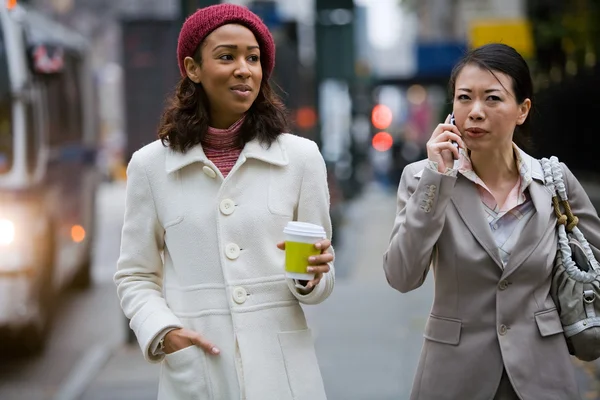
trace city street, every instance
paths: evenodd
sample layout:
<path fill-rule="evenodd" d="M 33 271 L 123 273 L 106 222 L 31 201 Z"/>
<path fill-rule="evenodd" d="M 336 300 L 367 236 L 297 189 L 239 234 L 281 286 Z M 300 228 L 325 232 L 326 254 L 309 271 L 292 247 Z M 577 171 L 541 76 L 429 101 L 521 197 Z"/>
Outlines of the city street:
<path fill-rule="evenodd" d="M 360 198 L 348 205 L 345 223 L 341 229 L 342 242 L 338 249 L 336 263 L 338 280 L 333 294 L 324 304 L 304 307 L 313 333 L 329 400 L 407 400 L 422 342 L 422 331 L 431 305 L 433 280 L 431 274 L 421 289 L 408 294 L 401 294 L 388 287 L 383 273 L 381 259 L 387 243 L 395 212 L 395 197 L 393 192 L 371 184 Z M 13 400 L 143 400 L 156 398 L 159 366 L 146 364 L 142 359 L 138 346 L 125 344 L 126 331 L 124 319 L 119 308 L 112 277 L 118 255 L 124 196 L 124 184 L 103 185 L 98 200 L 99 223 L 94 268 L 95 287 L 90 291 L 70 294 L 63 299 L 48 350 L 41 358 L 33 360 L 2 359 L 0 367 L 0 399 Z M 584 366 L 577 363 L 583 399 L 598 399 L 592 363 Z"/>

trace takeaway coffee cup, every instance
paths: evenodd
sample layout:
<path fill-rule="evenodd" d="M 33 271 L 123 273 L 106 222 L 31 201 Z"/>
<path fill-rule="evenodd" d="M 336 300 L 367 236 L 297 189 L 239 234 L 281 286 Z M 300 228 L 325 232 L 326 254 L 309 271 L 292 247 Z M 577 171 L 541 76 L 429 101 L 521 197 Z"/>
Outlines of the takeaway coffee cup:
<path fill-rule="evenodd" d="M 290 221 L 284 229 L 285 241 L 285 272 L 287 277 L 302 280 L 310 280 L 314 278 L 315 273 L 307 273 L 308 259 L 311 256 L 320 254 L 320 250 L 315 248 L 314 244 L 325 238 L 326 234 L 324 228 L 321 226 L 304 222 Z"/>

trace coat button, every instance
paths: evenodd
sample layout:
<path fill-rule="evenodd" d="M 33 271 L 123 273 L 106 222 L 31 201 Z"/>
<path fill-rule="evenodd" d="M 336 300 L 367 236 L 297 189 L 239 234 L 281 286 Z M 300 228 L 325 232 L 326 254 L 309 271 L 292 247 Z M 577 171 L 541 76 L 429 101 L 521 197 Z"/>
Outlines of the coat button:
<path fill-rule="evenodd" d="M 227 244 L 225 250 L 227 258 L 231 259 L 229 260 L 234 260 L 238 258 L 240 254 L 240 249 L 238 245 L 234 243 Z"/>
<path fill-rule="evenodd" d="M 233 289 L 233 294 L 232 296 L 234 301 L 238 304 L 242 304 L 247 300 L 248 294 L 246 290 L 242 287 L 237 287 Z"/>
<path fill-rule="evenodd" d="M 203 172 L 209 177 L 214 179 L 216 176 L 216 172 L 211 168 L 207 166 L 204 166 L 203 168 Z"/>
<path fill-rule="evenodd" d="M 224 199 L 220 204 L 220 211 L 225 215 L 231 215 L 235 210 L 235 204 L 233 201 L 229 199 Z"/>
<path fill-rule="evenodd" d="M 504 280 L 501 280 L 499 284 L 499 289 L 502 290 L 502 291 L 507 289 L 509 285 L 508 281 Z"/>
<path fill-rule="evenodd" d="M 508 331 L 508 327 L 506 325 L 502 324 L 499 327 L 499 334 L 502 336 L 506 335 Z"/>

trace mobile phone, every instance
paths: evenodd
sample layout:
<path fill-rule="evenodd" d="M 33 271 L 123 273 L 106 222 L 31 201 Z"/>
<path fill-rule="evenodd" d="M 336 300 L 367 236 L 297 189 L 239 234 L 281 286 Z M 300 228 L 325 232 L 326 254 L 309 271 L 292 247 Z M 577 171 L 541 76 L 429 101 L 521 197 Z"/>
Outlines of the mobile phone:
<path fill-rule="evenodd" d="M 450 117 L 450 122 L 452 125 L 456 125 L 455 120 L 455 119 L 453 111 Z M 458 148 L 459 146 L 459 144 L 455 141 L 451 140 L 451 144 L 452 143 L 454 147 Z"/>

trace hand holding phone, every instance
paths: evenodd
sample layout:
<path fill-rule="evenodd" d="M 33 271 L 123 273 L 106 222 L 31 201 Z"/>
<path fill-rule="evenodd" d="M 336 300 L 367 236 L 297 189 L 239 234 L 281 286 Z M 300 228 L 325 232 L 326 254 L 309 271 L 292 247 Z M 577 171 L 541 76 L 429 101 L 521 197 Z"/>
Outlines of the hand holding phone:
<path fill-rule="evenodd" d="M 428 158 L 431 161 L 436 162 L 440 173 L 444 173 L 449 168 L 454 168 L 459 156 L 460 147 L 464 147 L 461 135 L 455 123 L 453 115 L 448 115 L 444 122 L 437 125 L 432 133 L 431 137 L 426 146 Z"/>

